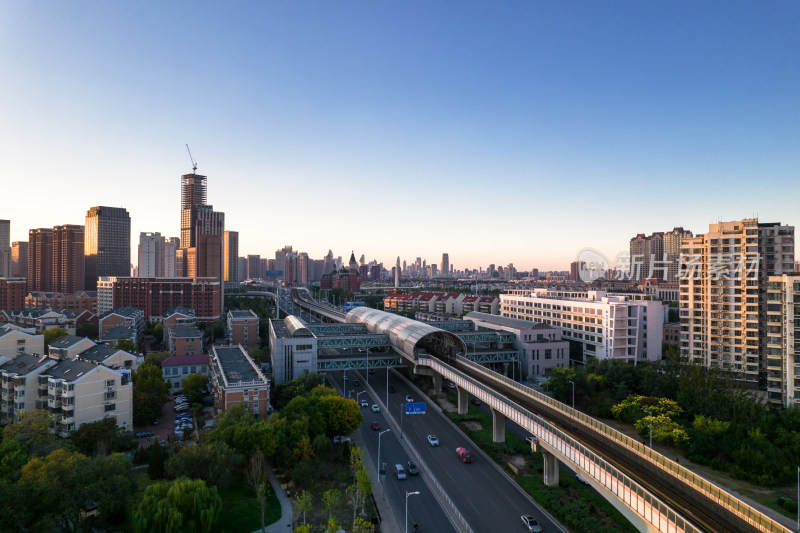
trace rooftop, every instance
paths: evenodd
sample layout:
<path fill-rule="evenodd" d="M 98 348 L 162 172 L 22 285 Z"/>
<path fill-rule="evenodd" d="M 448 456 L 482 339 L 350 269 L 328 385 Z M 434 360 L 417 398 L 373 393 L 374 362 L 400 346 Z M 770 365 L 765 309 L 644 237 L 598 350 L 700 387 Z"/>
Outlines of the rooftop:
<path fill-rule="evenodd" d="M 101 319 L 113 315 L 118 315 L 127 318 L 136 318 L 136 317 L 144 314 L 144 311 L 138 309 L 130 306 L 123 307 L 117 308 L 107 312 L 102 315 Z"/>
<path fill-rule="evenodd" d="M 542 322 L 535 322 L 496 315 L 486 313 L 476 312 L 473 311 L 466 314 L 464 318 L 479 320 L 501 326 L 517 329 L 555 329 L 556 327 L 541 323 Z"/>
<path fill-rule="evenodd" d="M 198 355 L 173 356 L 164 360 L 161 365 L 163 367 L 193 365 L 208 365 L 210 357 L 208 354 L 202 354 Z"/>
<path fill-rule="evenodd" d="M 171 316 L 176 314 L 180 314 L 189 317 L 194 317 L 195 313 L 193 309 L 186 308 L 186 307 L 179 306 L 177 307 L 170 308 L 164 313 L 164 318 L 167 318 Z"/>
<path fill-rule="evenodd" d="M 263 375 L 255 368 L 242 348 L 238 346 L 234 347 L 215 347 L 213 349 L 215 362 L 217 362 L 220 370 L 229 386 L 238 382 L 259 381 L 266 381 Z"/>
<path fill-rule="evenodd" d="M 170 338 L 202 338 L 202 332 L 198 328 L 190 326 L 175 326 L 170 329 Z"/>
<path fill-rule="evenodd" d="M 17 357 L 17 358 L 0 365 L 0 372 L 15 373 L 19 375 L 25 375 L 45 365 L 53 360 L 45 356 L 22 354 Z"/>
<path fill-rule="evenodd" d="M 68 359 L 58 363 L 49 369 L 46 374 L 54 378 L 63 379 L 69 381 L 73 381 L 99 367 L 95 364 L 79 360 Z"/>
<path fill-rule="evenodd" d="M 85 337 L 80 337 L 72 335 L 65 335 L 60 337 L 49 344 L 51 348 L 63 349 L 71 347 L 87 338 Z"/>
<path fill-rule="evenodd" d="M 131 340 L 135 338 L 134 332 L 132 327 L 116 327 L 104 333 L 101 337 L 101 341 L 116 341 L 125 338 Z"/>
<path fill-rule="evenodd" d="M 96 345 L 82 352 L 77 357 L 82 360 L 91 361 L 97 363 L 101 363 L 113 355 L 119 352 L 129 353 L 117 348 L 111 348 L 104 345 Z"/>
<path fill-rule="evenodd" d="M 229 314 L 231 318 L 236 319 L 244 319 L 257 318 L 257 315 L 251 310 L 230 310 L 228 314 Z"/>

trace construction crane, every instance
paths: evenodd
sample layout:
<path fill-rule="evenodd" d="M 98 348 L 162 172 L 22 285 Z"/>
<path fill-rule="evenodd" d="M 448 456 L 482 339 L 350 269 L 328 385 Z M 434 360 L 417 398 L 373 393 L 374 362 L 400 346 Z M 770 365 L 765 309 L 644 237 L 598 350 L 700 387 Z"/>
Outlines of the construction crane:
<path fill-rule="evenodd" d="M 193 170 L 193 174 L 196 173 L 197 165 L 191 154 L 188 144 L 186 144 L 187 151 L 189 155 Z"/>

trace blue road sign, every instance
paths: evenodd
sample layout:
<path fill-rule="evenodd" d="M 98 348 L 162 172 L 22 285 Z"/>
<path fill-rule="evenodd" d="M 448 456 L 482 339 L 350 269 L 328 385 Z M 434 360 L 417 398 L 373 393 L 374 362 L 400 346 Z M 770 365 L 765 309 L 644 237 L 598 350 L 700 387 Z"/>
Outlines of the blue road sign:
<path fill-rule="evenodd" d="M 426 414 L 426 402 L 413 402 L 411 403 L 405 403 L 406 409 L 404 414 L 409 415 Z"/>

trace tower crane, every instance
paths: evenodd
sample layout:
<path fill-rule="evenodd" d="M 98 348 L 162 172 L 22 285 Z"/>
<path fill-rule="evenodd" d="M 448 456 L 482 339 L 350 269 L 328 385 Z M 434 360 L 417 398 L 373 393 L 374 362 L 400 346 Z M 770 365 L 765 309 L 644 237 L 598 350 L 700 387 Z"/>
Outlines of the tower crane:
<path fill-rule="evenodd" d="M 186 144 L 187 151 L 189 155 L 191 163 L 192 163 L 193 167 L 193 174 L 196 173 L 197 165 L 191 154 L 188 144 Z"/>

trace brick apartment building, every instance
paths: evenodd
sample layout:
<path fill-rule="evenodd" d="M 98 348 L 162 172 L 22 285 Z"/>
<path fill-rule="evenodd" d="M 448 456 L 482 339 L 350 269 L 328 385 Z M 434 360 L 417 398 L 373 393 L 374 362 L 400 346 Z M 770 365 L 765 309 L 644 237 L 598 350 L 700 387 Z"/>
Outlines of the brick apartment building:
<path fill-rule="evenodd" d="M 259 322 L 258 316 L 251 310 L 230 310 L 227 315 L 227 326 L 230 344 L 236 345 L 239 344 L 246 346 L 257 345 L 260 341 L 258 332 Z"/>
<path fill-rule="evenodd" d="M 193 310 L 197 322 L 210 322 L 219 319 L 222 302 L 221 282 L 216 278 L 207 278 L 203 277 L 193 278 L 186 277 L 164 278 L 109 277 L 101 278 L 98 284 L 98 311 L 101 313 L 117 307 L 130 306 L 144 311 L 144 319 L 149 322 L 164 316 L 169 309 L 181 307 Z"/>

